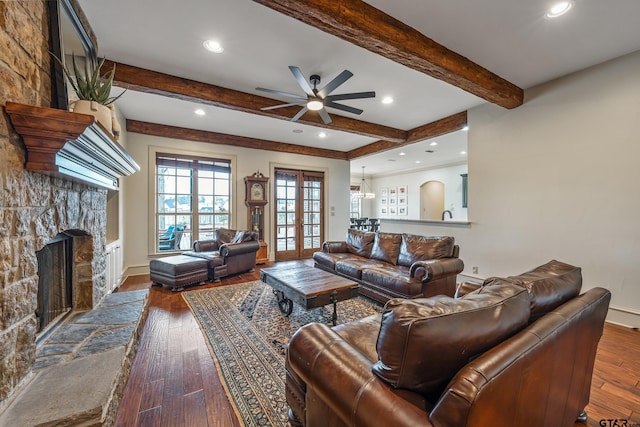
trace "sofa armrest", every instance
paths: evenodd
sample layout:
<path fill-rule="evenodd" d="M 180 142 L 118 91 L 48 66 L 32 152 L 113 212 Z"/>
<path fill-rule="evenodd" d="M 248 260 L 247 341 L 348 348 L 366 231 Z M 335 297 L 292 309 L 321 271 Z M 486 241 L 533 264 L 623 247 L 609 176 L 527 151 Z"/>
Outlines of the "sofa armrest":
<path fill-rule="evenodd" d="M 441 259 L 418 261 L 411 265 L 410 270 L 410 277 L 418 279 L 423 283 L 458 274 L 462 272 L 464 268 L 464 264 L 462 260 L 458 258 L 443 258 Z"/>
<path fill-rule="evenodd" d="M 427 412 L 395 394 L 388 385 L 371 371 L 372 364 L 366 357 L 324 324 L 312 323 L 301 327 L 292 337 L 287 352 L 287 360 L 289 368 L 306 383 L 306 393 L 311 393 L 318 398 L 329 408 L 347 425 L 431 426 Z M 307 401 L 307 414 L 312 413 L 308 405 L 315 404 L 311 398 L 311 402 Z M 307 425 L 313 422 L 307 419 Z"/>
<path fill-rule="evenodd" d="M 219 249 L 221 256 L 226 257 L 244 254 L 247 253 L 256 252 L 259 250 L 260 246 L 259 242 L 255 240 L 251 241 L 236 243 L 225 243 L 221 245 Z"/>
<path fill-rule="evenodd" d="M 198 240 L 193 243 L 193 248 L 195 252 L 211 252 L 219 250 L 220 242 L 214 239 L 207 239 L 205 240 Z"/>
<path fill-rule="evenodd" d="M 345 241 L 324 241 L 322 247 L 322 251 L 326 253 L 345 253 L 349 252 L 347 245 Z"/>

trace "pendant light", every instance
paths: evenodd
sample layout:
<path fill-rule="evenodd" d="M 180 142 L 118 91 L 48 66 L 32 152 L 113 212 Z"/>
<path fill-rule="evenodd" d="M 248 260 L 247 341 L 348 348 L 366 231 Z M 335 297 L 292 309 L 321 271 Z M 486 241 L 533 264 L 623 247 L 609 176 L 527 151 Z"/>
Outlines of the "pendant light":
<path fill-rule="evenodd" d="M 375 193 L 371 192 L 367 192 L 367 186 L 365 178 L 364 171 L 365 166 L 362 166 L 362 178 L 360 187 L 359 191 L 353 194 L 354 199 L 355 198 L 362 199 L 371 199 L 375 198 Z"/>

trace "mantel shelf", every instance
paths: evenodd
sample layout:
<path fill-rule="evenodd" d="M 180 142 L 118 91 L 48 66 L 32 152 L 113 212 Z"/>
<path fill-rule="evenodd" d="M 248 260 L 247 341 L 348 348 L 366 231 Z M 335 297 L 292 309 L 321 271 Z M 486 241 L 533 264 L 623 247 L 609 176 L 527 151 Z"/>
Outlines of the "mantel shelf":
<path fill-rule="evenodd" d="M 27 159 L 25 169 L 42 173 L 55 175 L 60 174 L 72 179 L 111 189 L 118 189 L 118 178 L 130 175 L 141 169 L 135 161 L 111 136 L 106 130 L 99 125 L 93 116 L 50 108 L 7 102 L 5 109 L 16 131 L 22 136 L 27 152 Z"/>

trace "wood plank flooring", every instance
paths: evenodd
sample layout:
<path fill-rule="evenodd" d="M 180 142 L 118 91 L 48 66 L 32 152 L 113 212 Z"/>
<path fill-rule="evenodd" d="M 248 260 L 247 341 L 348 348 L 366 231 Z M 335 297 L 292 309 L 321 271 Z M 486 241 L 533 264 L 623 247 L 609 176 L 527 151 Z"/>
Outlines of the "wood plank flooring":
<path fill-rule="evenodd" d="M 116 426 L 221 427 L 240 425 L 221 383 L 203 335 L 180 293 L 173 293 L 168 288 L 151 287 L 150 293 L 150 311 L 141 338 L 131 374 L 118 410 Z M 591 400 L 587 408 L 589 419 L 587 424 L 576 423 L 575 427 L 592 427 L 624 425 L 621 420 L 626 420 L 628 426 L 640 427 L 640 331 L 606 323 L 604 334 L 600 342 L 592 385 Z M 220 283 L 201 286 L 194 289 L 239 283 L 259 279 L 259 267 L 254 271 L 226 278 Z M 135 276 L 122 285 L 119 292 L 150 287 L 149 276 Z M 276 264 L 270 263 L 263 266 L 268 267 Z M 612 420 L 619 420 L 617 425 Z"/>

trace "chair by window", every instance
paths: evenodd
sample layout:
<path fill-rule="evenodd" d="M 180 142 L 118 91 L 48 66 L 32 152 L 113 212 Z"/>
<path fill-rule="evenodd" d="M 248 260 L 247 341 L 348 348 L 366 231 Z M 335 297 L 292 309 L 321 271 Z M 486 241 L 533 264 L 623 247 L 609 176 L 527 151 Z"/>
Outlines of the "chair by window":
<path fill-rule="evenodd" d="M 178 226 L 170 225 L 165 234 L 160 237 L 159 244 L 159 250 L 163 251 L 179 249 L 181 239 L 185 229 L 185 225 L 176 225 Z"/>

